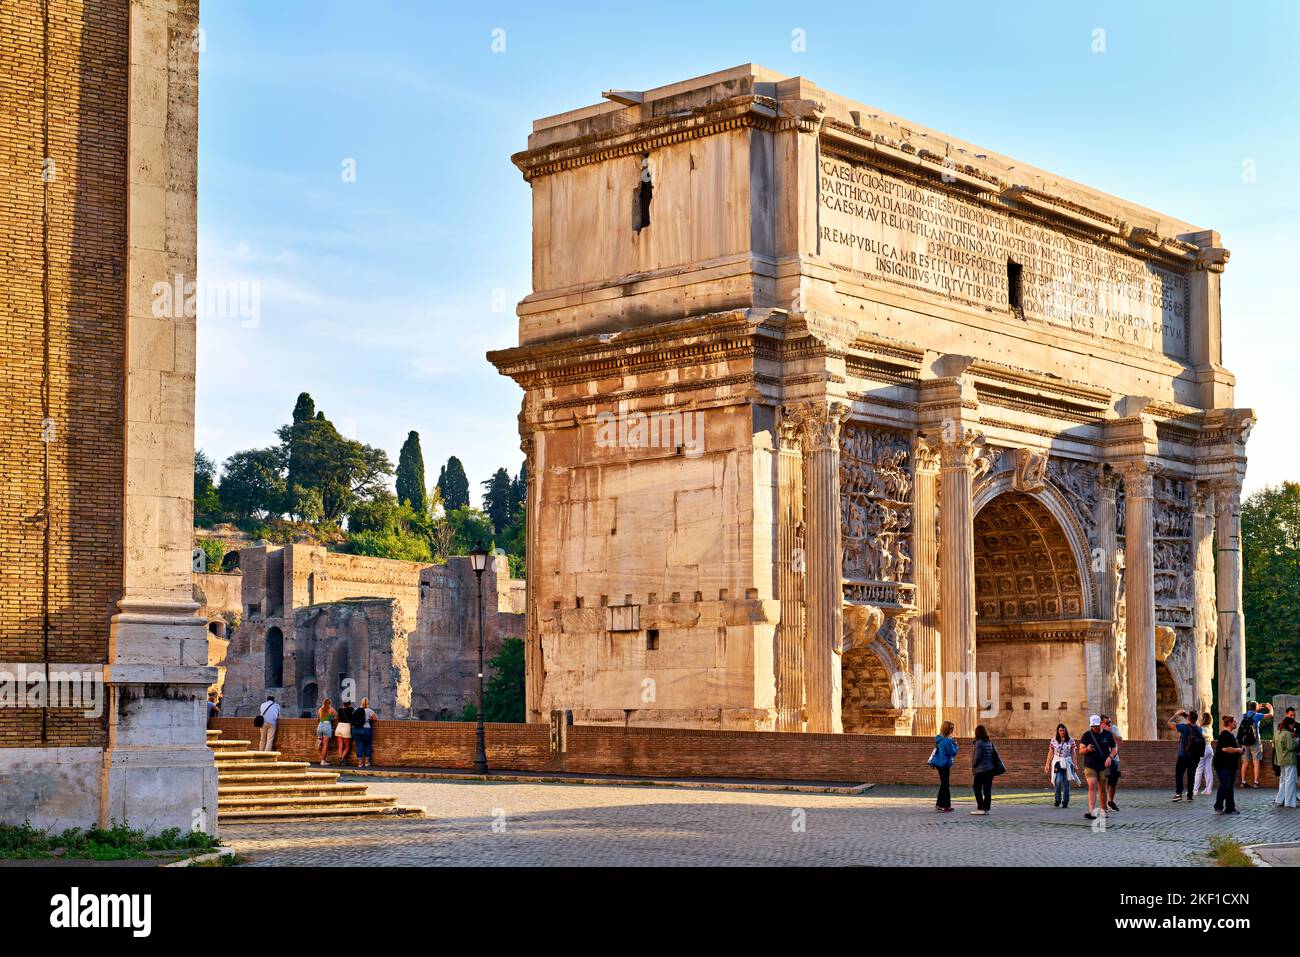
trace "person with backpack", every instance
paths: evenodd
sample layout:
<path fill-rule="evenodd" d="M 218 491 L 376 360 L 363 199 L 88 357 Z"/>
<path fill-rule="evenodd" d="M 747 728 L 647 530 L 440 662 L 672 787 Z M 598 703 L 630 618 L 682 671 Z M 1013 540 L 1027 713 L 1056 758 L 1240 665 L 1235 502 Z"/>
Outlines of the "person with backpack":
<path fill-rule="evenodd" d="M 1204 741 L 1198 722 L 1197 713 L 1193 710 L 1179 710 L 1167 723 L 1168 727 L 1179 733 L 1179 745 L 1175 771 L 1175 792 L 1173 798 L 1175 802 L 1182 800 L 1183 784 L 1185 779 L 1188 801 L 1194 800 L 1194 773 L 1203 753 Z"/>
<path fill-rule="evenodd" d="M 274 695 L 268 695 L 266 700 L 261 706 L 258 714 L 254 719 L 254 727 L 260 729 L 260 737 L 259 750 L 265 752 L 273 750 L 280 713 L 280 706 L 276 703 Z"/>
<path fill-rule="evenodd" d="M 1085 776 L 1088 786 L 1088 809 L 1084 816 L 1090 820 L 1106 816 L 1107 794 L 1107 776 L 1116 744 L 1112 734 L 1102 728 L 1102 719 L 1100 715 L 1091 715 L 1090 728 L 1081 738 L 1079 751 L 1083 755 Z"/>
<path fill-rule="evenodd" d="M 1223 728 L 1217 740 L 1215 748 L 1214 768 L 1219 781 L 1219 787 L 1216 794 L 1215 813 L 1222 814 L 1239 814 L 1235 806 L 1234 785 L 1237 772 L 1237 766 L 1244 748 L 1239 745 L 1236 733 L 1236 719 L 1231 715 L 1225 715 L 1222 720 Z"/>
<path fill-rule="evenodd" d="M 1078 745 L 1070 736 L 1065 724 L 1058 724 L 1054 737 L 1049 742 L 1045 771 L 1053 779 L 1055 794 L 1055 807 L 1068 808 L 1071 780 L 1078 781 L 1075 769 L 1074 756 Z"/>
<path fill-rule="evenodd" d="M 1296 735 L 1297 731 L 1295 719 L 1287 716 L 1277 727 L 1274 736 L 1274 759 L 1279 768 L 1279 789 L 1274 804 L 1294 809 L 1297 805 L 1297 766 L 1296 762 L 1297 740 Z"/>
<path fill-rule="evenodd" d="M 1213 732 L 1212 715 L 1208 712 L 1202 712 L 1200 724 L 1202 729 L 1202 753 L 1196 769 L 1193 789 L 1203 796 L 1211 794 L 1214 777 L 1213 765 L 1214 750 L 1207 738 Z"/>
<path fill-rule="evenodd" d="M 375 712 L 369 708 L 368 698 L 363 698 L 358 707 L 353 710 L 352 717 L 352 735 L 356 748 L 357 767 L 361 768 L 370 767 L 371 761 L 373 738 L 373 731 L 372 722 L 375 717 Z"/>
<path fill-rule="evenodd" d="M 1109 793 L 1107 804 L 1110 811 L 1119 811 L 1118 805 L 1114 801 L 1121 774 L 1120 761 L 1120 748 L 1123 742 L 1123 738 L 1118 730 L 1113 724 L 1108 715 L 1102 714 L 1100 718 L 1103 732 L 1110 734 L 1114 741 L 1114 745 L 1110 755 L 1110 764 L 1106 777 L 1106 783 Z"/>
<path fill-rule="evenodd" d="M 1238 732 L 1238 743 L 1243 749 L 1243 756 L 1240 771 L 1240 786 L 1244 788 L 1251 787 L 1258 788 L 1262 757 L 1262 746 L 1259 727 L 1261 721 L 1272 719 L 1272 706 L 1266 703 L 1261 710 L 1255 701 L 1250 701 L 1241 721 Z M 1247 766 L 1253 764 L 1253 783 L 1247 783 Z"/>
<path fill-rule="evenodd" d="M 991 812 L 991 792 L 993 778 L 1006 770 L 984 725 L 978 725 L 975 730 L 972 764 L 973 778 L 972 786 L 974 791 L 977 807 L 969 814 L 977 816 L 985 816 Z"/>
<path fill-rule="evenodd" d="M 935 806 L 937 812 L 947 813 L 952 811 L 949 777 L 959 747 L 952 739 L 955 727 L 952 721 L 944 721 L 934 740 L 934 748 L 928 762 L 937 771 L 940 784 Z"/>

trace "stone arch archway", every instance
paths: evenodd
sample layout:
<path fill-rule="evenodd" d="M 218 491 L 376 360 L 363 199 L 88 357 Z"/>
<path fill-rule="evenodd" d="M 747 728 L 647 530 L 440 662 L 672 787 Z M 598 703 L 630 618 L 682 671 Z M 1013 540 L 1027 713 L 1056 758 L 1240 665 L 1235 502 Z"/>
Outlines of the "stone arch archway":
<path fill-rule="evenodd" d="M 1074 728 L 1084 721 L 1093 695 L 1101 624 L 1094 619 L 1095 589 L 1088 570 L 1089 556 L 1081 526 L 1072 537 L 1069 507 L 1046 492 L 1014 491 L 1008 475 L 1005 482 L 991 482 L 980 490 L 974 522 L 976 606 L 976 656 L 981 688 L 996 689 L 980 719 L 993 733 L 1016 737 L 1049 737 L 1058 722 Z"/>
<path fill-rule="evenodd" d="M 977 518 L 982 510 L 997 498 L 1010 493 L 1026 497 L 1042 506 L 1058 526 L 1071 553 L 1083 587 L 1083 604 L 1079 618 L 1097 618 L 1100 606 L 1097 580 L 1091 569 L 1091 547 L 1086 530 L 1067 497 L 1051 482 L 1044 483 L 1041 488 L 1030 491 L 1015 490 L 1013 471 L 1004 470 L 991 475 L 978 485 L 973 494 L 973 512 Z"/>

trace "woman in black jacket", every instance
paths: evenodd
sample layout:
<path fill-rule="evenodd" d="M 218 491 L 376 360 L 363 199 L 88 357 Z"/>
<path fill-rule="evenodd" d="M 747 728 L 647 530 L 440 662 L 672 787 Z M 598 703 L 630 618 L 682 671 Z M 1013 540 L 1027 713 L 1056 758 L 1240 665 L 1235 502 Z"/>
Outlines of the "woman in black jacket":
<path fill-rule="evenodd" d="M 975 730 L 974 748 L 972 757 L 973 787 L 977 807 L 970 815 L 983 816 L 991 811 L 991 790 L 996 764 L 996 751 L 984 725 L 978 725 Z"/>

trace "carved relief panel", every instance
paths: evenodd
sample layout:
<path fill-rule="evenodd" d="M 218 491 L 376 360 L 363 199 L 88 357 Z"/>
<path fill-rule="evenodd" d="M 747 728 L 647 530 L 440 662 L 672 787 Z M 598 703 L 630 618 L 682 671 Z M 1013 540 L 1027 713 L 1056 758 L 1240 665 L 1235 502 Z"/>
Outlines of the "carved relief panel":
<path fill-rule="evenodd" d="M 1160 477 L 1153 482 L 1153 561 L 1154 567 L 1156 616 L 1158 623 L 1186 629 L 1193 625 L 1194 581 L 1193 515 L 1190 483 L 1178 478 Z"/>
<path fill-rule="evenodd" d="M 914 582 L 911 534 L 913 477 L 911 435 L 900 431 L 875 429 L 853 423 L 845 425 L 841 441 L 840 470 L 840 491 L 843 556 L 842 570 L 848 598 L 898 604 L 900 592 L 897 584 Z M 905 596 L 911 589 L 902 589 Z"/>
<path fill-rule="evenodd" d="M 1091 549 L 1097 548 L 1099 543 L 1100 466 L 1084 461 L 1053 458 L 1047 464 L 1046 477 L 1066 498 L 1084 530 Z"/>

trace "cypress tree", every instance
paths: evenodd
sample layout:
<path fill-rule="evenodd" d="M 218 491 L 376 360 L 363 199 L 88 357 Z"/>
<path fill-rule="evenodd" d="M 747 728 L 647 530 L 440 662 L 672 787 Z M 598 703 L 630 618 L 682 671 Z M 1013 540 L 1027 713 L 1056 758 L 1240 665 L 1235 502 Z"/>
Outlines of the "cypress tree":
<path fill-rule="evenodd" d="M 297 398 L 293 412 L 292 420 L 295 425 L 315 417 L 315 408 L 314 401 L 309 393 L 303 392 Z"/>
<path fill-rule="evenodd" d="M 457 457 L 451 455 L 445 466 L 441 469 L 437 485 L 445 508 L 448 512 L 469 506 L 469 484 L 462 464 Z"/>
<path fill-rule="evenodd" d="M 411 430 L 400 451 L 396 474 L 396 492 L 398 501 L 408 503 L 417 514 L 422 516 L 426 514 L 428 509 L 428 498 L 425 480 L 425 472 L 419 436 L 417 432 Z"/>

